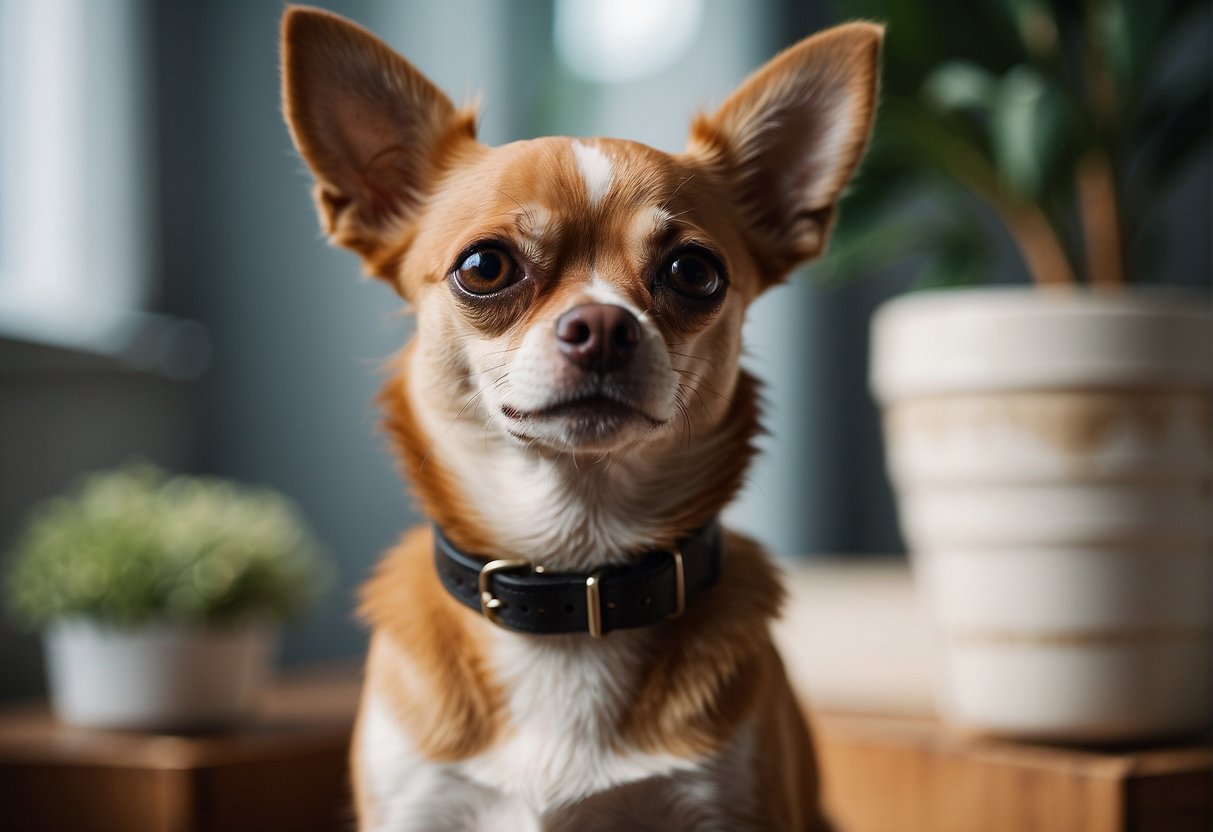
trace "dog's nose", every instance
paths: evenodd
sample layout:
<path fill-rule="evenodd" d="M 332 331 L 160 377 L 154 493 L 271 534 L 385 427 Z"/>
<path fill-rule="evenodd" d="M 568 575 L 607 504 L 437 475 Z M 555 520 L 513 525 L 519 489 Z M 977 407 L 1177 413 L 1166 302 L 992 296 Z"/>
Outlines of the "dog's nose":
<path fill-rule="evenodd" d="M 605 372 L 621 369 L 631 360 L 641 339 L 640 323 L 631 312 L 618 305 L 592 303 L 577 306 L 563 313 L 556 321 L 556 335 L 561 350 L 572 363 L 586 370 Z"/>

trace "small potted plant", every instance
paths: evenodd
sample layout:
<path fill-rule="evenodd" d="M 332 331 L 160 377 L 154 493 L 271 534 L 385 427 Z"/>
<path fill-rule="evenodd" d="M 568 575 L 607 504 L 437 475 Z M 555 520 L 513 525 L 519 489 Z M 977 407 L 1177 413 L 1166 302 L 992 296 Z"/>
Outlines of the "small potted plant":
<path fill-rule="evenodd" d="M 1123 742 L 1200 730 L 1209 724 L 1213 478 L 1213 303 L 1195 274 L 1166 268 L 1187 245 L 1207 249 L 1207 231 L 1195 241 L 1158 219 L 1167 196 L 1209 154 L 1208 4 L 1177 0 L 1085 3 L 945 0 L 919 5 L 881 0 L 842 0 L 846 11 L 888 21 L 882 111 L 872 152 L 852 199 L 845 203 L 830 262 L 836 272 L 861 273 L 911 253 L 923 267 L 919 282 L 932 291 L 912 292 L 885 304 L 873 321 L 871 386 L 883 407 L 888 466 L 917 577 L 946 642 L 942 714 L 969 729 L 1056 741 Z M 992 280 L 997 251 L 1016 251 L 1032 286 L 967 286 Z"/>
<path fill-rule="evenodd" d="M 43 629 L 53 705 L 60 718 L 71 724 L 94 727 L 183 730 L 223 727 L 249 715 L 271 666 L 279 623 L 301 610 L 312 597 L 325 570 L 315 542 L 293 505 L 278 493 L 205 477 L 174 476 L 150 465 L 136 464 L 84 477 L 67 493 L 36 508 L 16 545 L 7 588 L 11 608 L 26 623 Z"/>

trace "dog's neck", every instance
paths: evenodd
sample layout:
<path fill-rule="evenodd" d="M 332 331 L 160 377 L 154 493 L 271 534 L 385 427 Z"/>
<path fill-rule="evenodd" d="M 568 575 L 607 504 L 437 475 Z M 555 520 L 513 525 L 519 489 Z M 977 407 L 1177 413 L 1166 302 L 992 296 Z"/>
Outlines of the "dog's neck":
<path fill-rule="evenodd" d="M 461 548 L 492 557 L 523 557 L 554 571 L 591 571 L 650 548 L 671 546 L 676 538 L 718 513 L 737 492 L 753 453 L 752 439 L 759 430 L 757 382 L 740 372 L 718 419 L 692 418 L 655 442 L 607 455 L 579 455 L 527 448 L 485 426 L 482 415 L 463 401 L 442 402 L 427 385 L 424 368 L 413 367 L 415 350 L 408 348 L 380 396 L 389 432 L 425 513 Z"/>

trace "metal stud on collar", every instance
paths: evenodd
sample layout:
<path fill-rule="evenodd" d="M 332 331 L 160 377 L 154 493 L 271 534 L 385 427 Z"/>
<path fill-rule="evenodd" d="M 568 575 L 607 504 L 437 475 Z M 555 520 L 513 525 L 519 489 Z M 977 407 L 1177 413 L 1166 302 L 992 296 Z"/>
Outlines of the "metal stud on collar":
<path fill-rule="evenodd" d="M 586 578 L 586 590 L 587 626 L 589 634 L 592 638 L 600 639 L 604 637 L 602 626 L 601 597 L 600 592 L 602 569 Z"/>
<path fill-rule="evenodd" d="M 682 551 L 680 546 L 676 546 L 671 552 L 675 567 L 675 579 L 676 603 L 674 611 L 669 614 L 668 618 L 672 619 L 680 617 L 684 613 L 686 606 L 686 593 L 685 576 Z"/>

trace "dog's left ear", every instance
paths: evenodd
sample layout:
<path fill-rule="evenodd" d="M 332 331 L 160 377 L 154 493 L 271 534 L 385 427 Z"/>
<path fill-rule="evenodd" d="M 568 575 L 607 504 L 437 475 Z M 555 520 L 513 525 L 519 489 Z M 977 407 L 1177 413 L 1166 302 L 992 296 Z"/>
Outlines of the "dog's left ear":
<path fill-rule="evenodd" d="M 875 110 L 883 26 L 867 23 L 849 23 L 821 32 L 786 50 L 748 78 L 712 116 L 699 116 L 692 125 L 688 154 L 707 157 L 714 165 L 723 166 L 737 193 L 759 263 L 770 283 L 784 277 L 793 266 L 822 253 L 841 192 L 852 176 L 867 145 Z"/>

